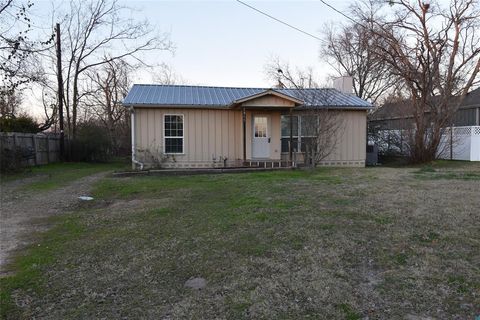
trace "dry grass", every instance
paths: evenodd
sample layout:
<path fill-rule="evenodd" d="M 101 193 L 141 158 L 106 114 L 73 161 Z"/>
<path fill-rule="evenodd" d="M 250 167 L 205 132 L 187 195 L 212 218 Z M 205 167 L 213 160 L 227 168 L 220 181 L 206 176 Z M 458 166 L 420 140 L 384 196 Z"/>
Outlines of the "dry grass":
<path fill-rule="evenodd" d="M 459 166 L 428 169 L 408 168 L 330 169 L 302 171 L 179 177 L 144 177 L 103 180 L 96 188 L 97 200 L 59 219 L 57 228 L 46 234 L 42 249 L 49 258 L 45 263 L 31 258 L 40 250 L 34 247 L 19 261 L 18 280 L 26 266 L 20 262 L 29 258 L 39 271 L 34 275 L 36 289 L 11 280 L 6 293 L 17 307 L 10 312 L 11 318 L 153 318 L 180 319 L 203 318 L 295 319 L 302 318 L 326 319 L 413 319 L 418 316 L 445 319 L 471 319 L 480 313 L 480 234 L 479 165 L 463 164 Z M 194 291 L 183 286 L 190 277 L 203 277 L 209 282 L 204 290 Z"/>

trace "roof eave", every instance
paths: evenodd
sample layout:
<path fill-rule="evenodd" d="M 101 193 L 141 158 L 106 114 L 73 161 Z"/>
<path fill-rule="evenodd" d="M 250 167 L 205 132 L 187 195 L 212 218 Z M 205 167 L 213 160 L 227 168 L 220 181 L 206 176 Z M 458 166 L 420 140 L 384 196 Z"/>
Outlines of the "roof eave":
<path fill-rule="evenodd" d="M 229 109 L 229 105 L 200 105 L 178 104 L 151 104 L 129 103 L 123 103 L 121 104 L 125 107 L 140 108 L 190 108 L 197 109 L 201 108 L 218 109 Z"/>
<path fill-rule="evenodd" d="M 335 106 L 299 106 L 294 108 L 294 110 L 300 110 L 329 109 L 349 110 L 370 110 L 374 108 L 373 106 L 361 106 L 343 105 L 339 105 Z"/>

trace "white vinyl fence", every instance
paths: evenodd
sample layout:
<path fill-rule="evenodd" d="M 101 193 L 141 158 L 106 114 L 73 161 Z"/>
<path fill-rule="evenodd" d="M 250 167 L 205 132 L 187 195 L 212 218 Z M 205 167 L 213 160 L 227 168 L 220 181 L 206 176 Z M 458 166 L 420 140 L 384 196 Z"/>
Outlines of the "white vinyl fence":
<path fill-rule="evenodd" d="M 453 160 L 480 161 L 480 126 L 465 126 L 461 127 L 455 127 L 446 129 L 441 141 L 439 149 L 439 158 L 444 159 L 450 159 L 452 155 Z"/>

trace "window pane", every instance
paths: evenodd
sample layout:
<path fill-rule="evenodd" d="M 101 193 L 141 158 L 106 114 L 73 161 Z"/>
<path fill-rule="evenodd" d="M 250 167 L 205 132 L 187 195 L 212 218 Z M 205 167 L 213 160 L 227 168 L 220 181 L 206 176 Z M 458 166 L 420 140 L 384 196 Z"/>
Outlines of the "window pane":
<path fill-rule="evenodd" d="M 312 115 L 308 116 L 302 116 L 301 119 L 301 133 L 302 137 L 305 136 L 310 136 L 315 135 L 316 129 L 318 125 L 318 121 L 315 119 L 317 119 L 315 115 Z"/>
<path fill-rule="evenodd" d="M 301 150 L 301 152 L 306 152 L 306 148 L 308 144 L 312 144 L 313 142 L 312 138 L 304 137 L 302 137 Z"/>
<path fill-rule="evenodd" d="M 282 115 L 281 118 L 281 133 L 282 137 L 286 137 L 290 136 L 290 116 L 288 115 Z M 297 116 L 293 116 L 293 136 L 297 136 L 298 134 L 298 118 Z"/>
<path fill-rule="evenodd" d="M 183 135 L 183 117 L 178 115 L 165 115 L 164 122 L 165 120 L 164 127 L 164 133 L 165 137 L 182 137 Z"/>
<path fill-rule="evenodd" d="M 165 152 L 168 153 L 183 153 L 183 138 L 165 138 Z"/>
<path fill-rule="evenodd" d="M 267 135 L 267 117 L 255 117 L 254 120 L 254 136 L 257 137 L 266 137 Z"/>
<path fill-rule="evenodd" d="M 289 138 L 282 138 L 281 141 L 281 152 L 289 152 Z M 298 138 L 293 138 L 293 151 L 295 151 L 295 149 L 298 153 Z"/>

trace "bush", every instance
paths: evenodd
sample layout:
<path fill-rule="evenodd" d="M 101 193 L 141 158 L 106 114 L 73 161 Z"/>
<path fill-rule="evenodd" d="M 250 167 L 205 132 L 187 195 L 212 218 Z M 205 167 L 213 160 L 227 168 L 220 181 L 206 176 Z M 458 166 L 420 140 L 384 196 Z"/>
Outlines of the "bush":
<path fill-rule="evenodd" d="M 22 155 L 22 151 L 20 147 L 16 147 L 13 149 L 2 148 L 0 155 L 0 173 L 12 173 L 21 171 L 22 167 L 22 162 L 23 158 Z"/>
<path fill-rule="evenodd" d="M 5 132 L 12 132 L 33 133 L 37 133 L 41 131 L 37 122 L 31 117 L 27 115 L 23 115 L 19 116 L 5 116 L 0 118 L 0 131 Z"/>
<path fill-rule="evenodd" d="M 76 138 L 70 142 L 70 160 L 73 161 L 100 162 L 106 162 L 112 159 L 112 145 L 108 130 L 95 122 L 87 122 L 78 125 L 77 130 Z"/>

